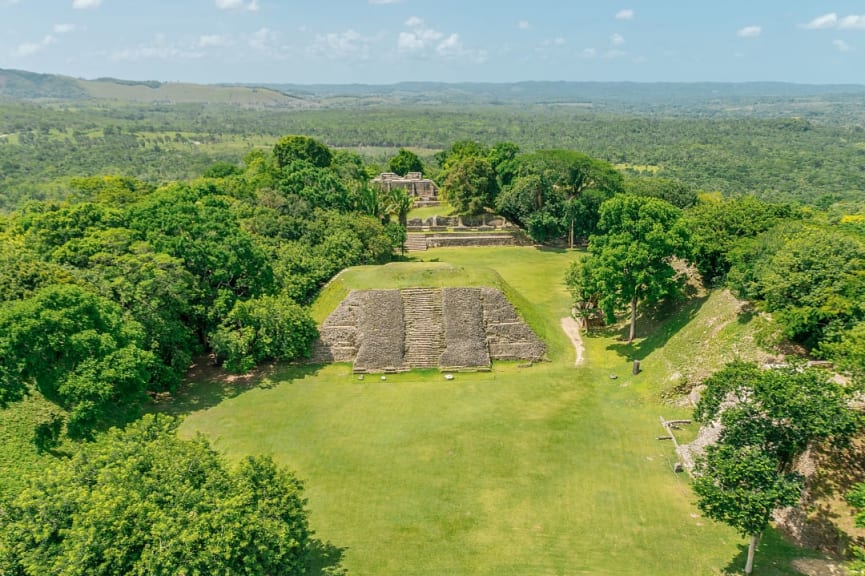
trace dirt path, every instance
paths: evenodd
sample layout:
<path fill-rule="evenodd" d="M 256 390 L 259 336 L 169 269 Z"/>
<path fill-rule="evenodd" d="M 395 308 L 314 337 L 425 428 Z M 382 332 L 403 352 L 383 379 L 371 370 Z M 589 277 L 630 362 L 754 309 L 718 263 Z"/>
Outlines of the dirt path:
<path fill-rule="evenodd" d="M 570 317 L 565 317 L 561 319 L 561 327 L 568 336 L 573 344 L 576 353 L 575 366 L 578 366 L 582 364 L 584 360 L 584 348 L 580 331 L 580 326 L 574 318 Z"/>

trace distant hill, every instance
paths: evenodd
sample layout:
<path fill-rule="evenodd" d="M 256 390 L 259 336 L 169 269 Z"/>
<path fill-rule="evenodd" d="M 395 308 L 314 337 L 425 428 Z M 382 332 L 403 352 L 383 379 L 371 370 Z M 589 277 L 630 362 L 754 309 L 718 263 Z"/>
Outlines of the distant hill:
<path fill-rule="evenodd" d="M 317 106 L 314 101 L 308 101 L 267 87 L 245 86 L 210 85 L 187 83 L 167 83 L 155 81 L 133 81 L 110 78 L 91 80 L 77 79 L 60 75 L 40 74 L 25 71 L 0 69 L 0 100 L 10 101 L 79 100 L 106 100 L 147 104 L 166 104 L 199 103 L 231 105 L 254 108 L 308 108 Z"/>
<path fill-rule="evenodd" d="M 47 74 L 39 74 L 25 71 L 0 69 L 0 100 L 42 100 L 46 99 L 73 100 L 85 99 L 91 96 L 81 87 L 76 79 L 70 77 Z"/>
<path fill-rule="evenodd" d="M 87 80 L 55 75 L 0 69 L 0 101 L 89 100 L 149 104 L 201 103 L 251 108 L 290 109 L 465 106 L 558 107 L 599 112 L 662 116 L 699 117 L 801 117 L 850 124 L 863 122 L 861 102 L 865 94 L 865 85 L 813 85 L 776 82 L 724 83 L 665 83 L 544 81 L 508 83 L 465 83 L 407 82 L 385 85 L 347 84 L 343 85 L 261 84 L 204 84 L 125 80 L 113 78 Z"/>

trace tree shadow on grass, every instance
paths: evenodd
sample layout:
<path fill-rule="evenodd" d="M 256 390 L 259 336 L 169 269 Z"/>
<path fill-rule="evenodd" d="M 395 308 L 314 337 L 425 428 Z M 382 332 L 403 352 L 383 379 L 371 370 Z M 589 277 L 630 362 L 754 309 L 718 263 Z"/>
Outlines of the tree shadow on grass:
<path fill-rule="evenodd" d="M 192 412 L 213 407 L 228 399 L 234 398 L 250 390 L 271 388 L 279 382 L 304 378 L 316 374 L 322 366 L 305 364 L 291 365 L 279 363 L 264 364 L 245 374 L 238 375 L 229 373 L 221 367 L 213 365 L 207 357 L 200 357 L 191 367 L 177 391 L 172 394 L 159 394 L 145 411 L 179 416 L 186 415 Z"/>
<path fill-rule="evenodd" d="M 309 576 L 345 576 L 349 572 L 341 565 L 347 548 L 342 548 L 335 545 L 329 541 L 325 543 L 318 539 L 311 539 L 309 542 L 309 549 L 306 574 Z"/>
<path fill-rule="evenodd" d="M 639 316 L 637 320 L 637 336 L 633 342 L 627 343 L 629 325 L 611 327 L 604 331 L 607 337 L 618 335 L 620 342 L 611 344 L 606 348 L 629 360 L 643 360 L 658 348 L 662 348 L 673 336 L 694 319 L 703 305 L 708 300 L 708 295 L 665 303 L 657 307 L 648 310 Z"/>
<path fill-rule="evenodd" d="M 814 550 L 797 547 L 783 538 L 781 534 L 774 528 L 769 528 L 763 534 L 758 545 L 755 556 L 753 574 L 757 576 L 801 576 L 801 572 L 793 568 L 792 561 L 801 558 L 825 558 L 820 553 Z M 722 574 L 731 576 L 743 574 L 747 558 L 748 544 L 744 542 L 738 546 L 738 552 L 722 570 Z"/>

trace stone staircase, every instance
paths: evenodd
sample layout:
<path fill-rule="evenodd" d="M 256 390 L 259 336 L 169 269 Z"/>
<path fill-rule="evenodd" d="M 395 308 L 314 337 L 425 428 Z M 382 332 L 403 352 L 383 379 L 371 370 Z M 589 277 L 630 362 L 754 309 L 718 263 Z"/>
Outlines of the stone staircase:
<path fill-rule="evenodd" d="M 425 234 L 413 233 L 408 233 L 405 246 L 407 251 L 427 251 L 427 242 Z"/>
<path fill-rule="evenodd" d="M 439 359 L 444 347 L 444 340 L 442 316 L 442 293 L 440 289 L 423 288 L 401 289 L 405 327 L 405 344 L 404 363 L 411 368 L 437 368 Z"/>

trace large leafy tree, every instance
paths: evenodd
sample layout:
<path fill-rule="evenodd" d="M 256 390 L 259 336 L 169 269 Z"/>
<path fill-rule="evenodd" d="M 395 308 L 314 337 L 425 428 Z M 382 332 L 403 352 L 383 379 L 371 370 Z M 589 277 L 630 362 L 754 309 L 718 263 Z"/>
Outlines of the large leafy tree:
<path fill-rule="evenodd" d="M 448 169 L 448 173 L 443 186 L 443 194 L 453 208 L 460 214 L 469 215 L 479 214 L 489 207 L 493 207 L 498 191 L 498 185 L 495 173 L 489 161 L 482 157 L 476 156 L 465 156 L 453 160 Z"/>
<path fill-rule="evenodd" d="M 247 457 L 231 470 L 202 437 L 189 441 L 176 438 L 173 421 L 164 417 L 147 416 L 124 430 L 112 429 L 103 439 L 83 446 L 72 458 L 57 461 L 49 470 L 33 475 L 25 489 L 8 505 L 0 508 L 0 573 L 30 576 L 49 574 L 107 576 L 122 574 L 196 574 L 291 575 L 304 573 L 309 533 L 301 483 L 291 474 L 277 467 L 269 457 Z"/>
<path fill-rule="evenodd" d="M 390 171 L 403 176 L 410 172 L 424 172 L 424 167 L 420 158 L 413 152 L 404 148 L 400 148 L 397 154 L 388 161 L 388 168 Z"/>
<path fill-rule="evenodd" d="M 596 232 L 598 209 L 601 203 L 615 194 L 623 191 L 623 179 L 620 173 L 610 164 L 581 153 L 569 150 L 544 150 L 518 157 L 520 175 L 538 174 L 562 197 L 561 204 L 568 233 L 569 245 L 573 246 L 577 237 L 586 237 Z"/>
<path fill-rule="evenodd" d="M 154 360 L 152 353 L 144 349 L 144 335 L 140 324 L 125 316 L 118 304 L 73 285 L 52 285 L 38 291 L 33 297 L 10 303 L 0 309 L 0 402 L 18 399 L 33 385 L 44 395 L 69 410 L 68 430 L 72 436 L 87 435 L 100 421 L 123 412 L 136 411 L 150 379 Z"/>
<path fill-rule="evenodd" d="M 751 573 L 757 541 L 777 508 L 794 505 L 801 494 L 802 478 L 794 469 L 796 461 L 812 442 L 831 440 L 836 446 L 852 437 L 861 426 L 861 416 L 848 406 L 851 391 L 833 382 L 827 373 L 795 366 L 780 369 L 762 370 L 753 364 L 737 362 L 729 365 L 705 381 L 706 389 L 695 410 L 695 419 L 704 423 L 719 420 L 723 428 L 718 443 L 708 448 L 704 458 L 698 462 L 694 490 L 698 497 L 698 507 L 709 517 L 727 524 L 751 539 L 745 573 Z"/>
<path fill-rule="evenodd" d="M 672 257 L 685 257 L 689 248 L 687 231 L 679 224 L 681 211 L 663 200 L 629 195 L 617 195 L 602 204 L 599 211 L 598 234 L 591 237 L 589 245 L 590 256 L 573 262 L 567 276 L 567 282 L 577 302 L 597 302 L 609 321 L 613 321 L 616 311 L 628 305 L 630 309 L 629 343 L 635 338 L 638 302 L 655 302 L 677 291 L 676 273 L 671 264 Z"/>
<path fill-rule="evenodd" d="M 298 135 L 288 135 L 280 139 L 274 147 L 273 152 L 279 167 L 283 168 L 296 161 L 305 161 L 320 169 L 330 167 L 333 157 L 332 153 L 326 145 L 310 137 Z"/>
<path fill-rule="evenodd" d="M 259 298 L 237 302 L 232 310 L 210 339 L 215 353 L 224 361 L 227 369 L 234 372 L 245 372 L 264 360 L 290 360 L 302 357 L 308 357 L 312 342 L 317 335 L 315 323 L 306 310 L 286 296 L 264 296 Z"/>

